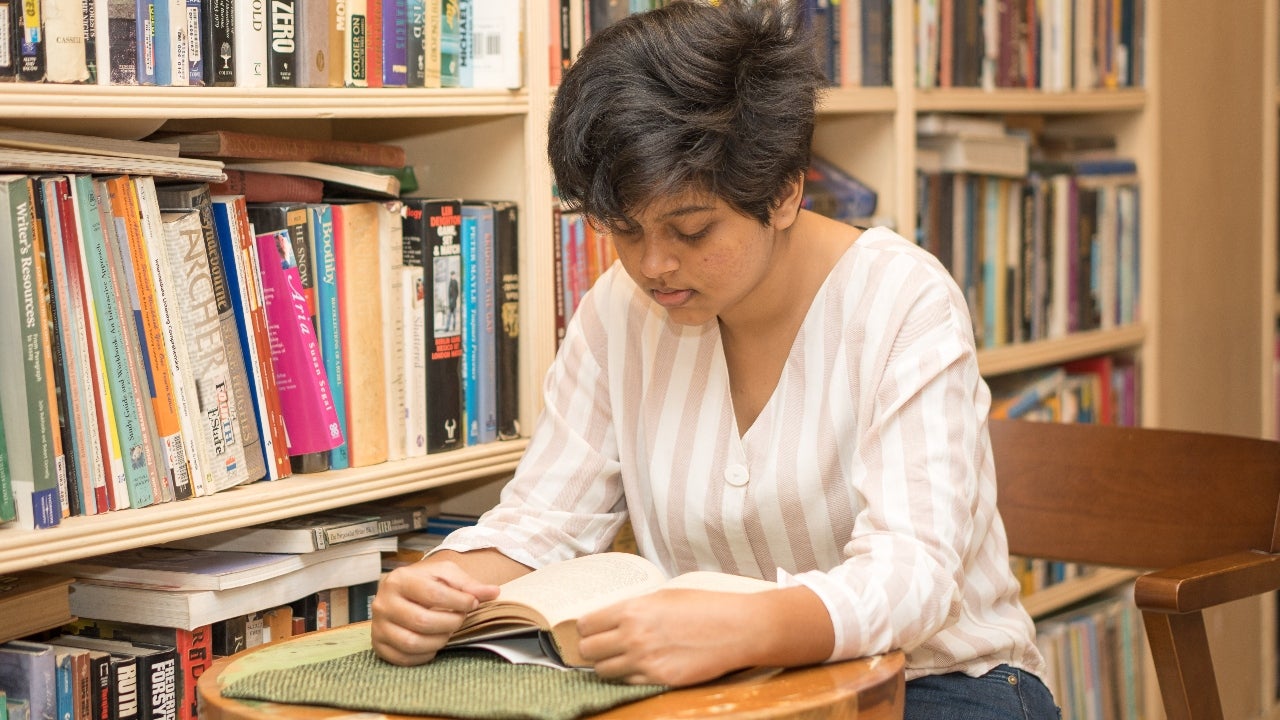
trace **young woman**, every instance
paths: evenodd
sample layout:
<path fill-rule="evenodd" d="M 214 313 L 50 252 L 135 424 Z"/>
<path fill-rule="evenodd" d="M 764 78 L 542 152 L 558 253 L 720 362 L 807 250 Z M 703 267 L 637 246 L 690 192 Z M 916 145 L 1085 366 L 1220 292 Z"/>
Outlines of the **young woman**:
<path fill-rule="evenodd" d="M 561 198 L 611 234 L 620 259 L 583 298 L 545 382 L 545 406 L 527 450 L 499 505 L 421 562 L 390 574 L 374 599 L 372 637 L 378 655 L 400 665 L 430 661 L 468 611 L 498 594 L 497 584 L 549 563 L 604 550 L 629 518 L 641 553 L 672 574 L 708 568 L 777 582 L 778 589 L 752 595 L 669 590 L 601 610 L 580 620 L 581 649 L 601 675 L 633 682 L 689 685 L 753 665 L 794 666 L 903 649 L 908 659 L 908 717 L 1051 718 L 1058 713 L 1038 677 L 1044 666 L 1009 566 L 986 423 L 991 394 L 979 374 L 969 314 L 950 275 L 932 256 L 885 228 L 860 230 L 801 209 L 821 75 L 794 2 L 720 0 L 717 5 L 683 2 L 627 18 L 594 36 L 562 80 L 551 115 L 549 154 Z"/>

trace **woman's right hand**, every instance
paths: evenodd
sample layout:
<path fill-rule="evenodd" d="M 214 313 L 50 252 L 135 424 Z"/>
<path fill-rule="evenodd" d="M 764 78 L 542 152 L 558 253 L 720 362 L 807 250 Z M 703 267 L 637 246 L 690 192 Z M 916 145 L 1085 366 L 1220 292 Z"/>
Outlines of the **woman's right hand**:
<path fill-rule="evenodd" d="M 381 583 L 372 603 L 371 641 L 374 652 L 385 661 L 402 666 L 423 664 L 431 660 L 460 626 L 468 613 L 481 603 L 497 598 L 499 586 L 480 581 L 450 559 L 433 557 L 393 570 Z"/>

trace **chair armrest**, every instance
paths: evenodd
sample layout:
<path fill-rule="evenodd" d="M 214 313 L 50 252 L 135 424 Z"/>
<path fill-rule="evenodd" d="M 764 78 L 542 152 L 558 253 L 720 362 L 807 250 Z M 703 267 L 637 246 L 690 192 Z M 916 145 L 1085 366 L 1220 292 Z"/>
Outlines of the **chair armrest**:
<path fill-rule="evenodd" d="M 1270 554 L 1257 551 L 1247 551 L 1158 571 L 1141 576 L 1135 581 L 1135 603 L 1141 610 L 1168 613 L 1184 613 L 1200 611 L 1206 608 L 1280 589 L 1280 554 Z"/>

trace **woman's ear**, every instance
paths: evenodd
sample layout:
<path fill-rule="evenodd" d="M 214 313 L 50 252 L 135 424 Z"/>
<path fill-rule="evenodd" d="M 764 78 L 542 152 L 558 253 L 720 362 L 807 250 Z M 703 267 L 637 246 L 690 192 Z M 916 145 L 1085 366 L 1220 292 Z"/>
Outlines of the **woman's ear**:
<path fill-rule="evenodd" d="M 796 220 L 803 201 L 804 174 L 800 173 L 785 185 L 781 192 L 779 205 L 772 214 L 771 221 L 772 226 L 778 230 L 784 230 L 790 227 Z"/>

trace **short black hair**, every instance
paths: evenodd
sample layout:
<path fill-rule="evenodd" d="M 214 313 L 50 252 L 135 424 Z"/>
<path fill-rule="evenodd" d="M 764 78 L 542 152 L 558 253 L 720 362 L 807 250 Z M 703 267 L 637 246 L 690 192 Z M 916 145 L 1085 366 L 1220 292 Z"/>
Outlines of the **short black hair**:
<path fill-rule="evenodd" d="M 744 214 L 768 224 L 788 184 L 799 179 L 808 166 L 818 94 L 826 83 L 809 29 L 798 8 L 804 3 L 784 0 L 722 0 L 717 4 L 679 0 L 659 9 L 627 16 L 593 36 L 563 76 L 550 114 L 548 152 L 561 202 L 569 209 L 582 211 L 594 222 L 611 229 L 632 227 L 634 214 L 658 197 L 688 191 L 713 194 Z"/>

